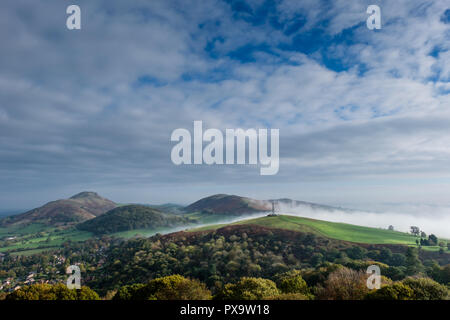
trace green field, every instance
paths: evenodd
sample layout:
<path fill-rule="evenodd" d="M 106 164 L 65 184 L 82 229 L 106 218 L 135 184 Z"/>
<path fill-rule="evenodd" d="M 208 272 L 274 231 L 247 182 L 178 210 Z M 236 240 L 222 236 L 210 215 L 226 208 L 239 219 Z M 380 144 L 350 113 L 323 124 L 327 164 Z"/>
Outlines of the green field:
<path fill-rule="evenodd" d="M 239 225 L 252 224 L 266 227 L 275 228 L 304 232 L 308 232 L 334 239 L 360 243 L 377 244 L 393 244 L 416 245 L 416 238 L 410 234 L 401 232 L 353 225 L 349 224 L 324 221 L 294 216 L 280 215 L 281 216 L 269 217 L 269 216 L 260 218 L 240 221 L 230 225 Z M 207 226 L 189 231 L 215 230 L 226 225 L 219 225 Z M 437 250 L 439 247 L 424 247 L 424 249 L 433 250 Z"/>
<path fill-rule="evenodd" d="M 88 239 L 93 236 L 91 233 L 77 230 L 73 228 L 62 230 L 58 230 L 57 228 L 45 226 L 40 224 L 33 224 L 26 226 L 17 226 L 6 228 L 0 228 L 0 239 L 5 239 L 9 237 L 14 237 L 14 239 L 9 241 L 3 241 L 8 244 L 0 247 L 0 252 L 4 252 L 8 251 L 15 254 L 29 254 L 34 251 L 38 252 L 37 250 L 45 251 L 46 250 L 59 247 L 66 241 L 83 241 Z"/>
<path fill-rule="evenodd" d="M 6 237 L 9 236 L 22 236 L 36 233 L 47 230 L 50 228 L 42 224 L 29 224 L 31 225 L 23 226 L 11 226 L 7 228 L 3 227 L 0 227 L 0 238 Z"/>

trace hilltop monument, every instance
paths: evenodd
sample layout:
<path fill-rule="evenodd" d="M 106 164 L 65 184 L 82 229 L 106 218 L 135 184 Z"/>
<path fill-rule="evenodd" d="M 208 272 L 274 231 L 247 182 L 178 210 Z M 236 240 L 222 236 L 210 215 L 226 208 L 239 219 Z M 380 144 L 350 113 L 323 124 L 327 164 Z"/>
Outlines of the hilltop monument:
<path fill-rule="evenodd" d="M 275 212 L 275 202 L 277 201 L 273 200 L 270 200 L 270 201 L 272 205 L 272 210 L 270 214 L 267 216 L 278 216 Z"/>

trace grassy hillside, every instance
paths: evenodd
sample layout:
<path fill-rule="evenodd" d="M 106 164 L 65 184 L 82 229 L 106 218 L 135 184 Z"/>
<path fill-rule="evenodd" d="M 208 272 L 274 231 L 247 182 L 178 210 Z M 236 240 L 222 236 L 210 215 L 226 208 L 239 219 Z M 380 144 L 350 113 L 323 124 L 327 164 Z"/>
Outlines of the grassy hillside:
<path fill-rule="evenodd" d="M 330 238 L 347 241 L 372 244 L 396 244 L 415 245 L 416 238 L 409 234 L 400 232 L 353 225 L 342 223 L 337 223 L 300 217 L 281 215 L 272 217 L 265 217 L 237 222 L 233 225 L 251 224 L 274 228 L 305 232 L 310 232 Z M 214 225 L 196 229 L 195 231 L 216 229 L 225 225 Z"/>
<path fill-rule="evenodd" d="M 51 227 L 40 224 L 32 224 L 21 228 L 17 226 L 6 228 L 0 228 L 0 252 L 9 252 L 21 255 L 29 251 L 30 252 L 37 252 L 59 247 L 65 242 L 70 240 L 75 242 L 87 240 L 92 237 L 92 233 L 84 231 L 80 231 L 73 228 L 61 229 Z"/>

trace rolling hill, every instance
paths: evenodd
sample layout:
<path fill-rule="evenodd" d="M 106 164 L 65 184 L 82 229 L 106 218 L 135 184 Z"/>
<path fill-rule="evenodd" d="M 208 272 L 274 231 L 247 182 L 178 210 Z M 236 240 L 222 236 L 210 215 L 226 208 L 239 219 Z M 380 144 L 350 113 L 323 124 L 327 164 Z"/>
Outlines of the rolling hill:
<path fill-rule="evenodd" d="M 180 205 L 171 203 L 165 203 L 167 204 L 155 205 L 147 205 L 151 207 L 167 213 L 170 213 L 179 215 L 183 215 L 184 211 L 184 207 Z"/>
<path fill-rule="evenodd" d="M 234 195 L 216 194 L 199 200 L 184 208 L 184 212 L 198 212 L 206 214 L 225 215 L 240 215 L 259 212 L 266 212 L 271 210 L 271 204 L 266 201 L 255 200 L 250 198 L 242 197 Z"/>
<path fill-rule="evenodd" d="M 77 229 L 92 232 L 96 234 L 106 234 L 131 230 L 140 229 L 154 229 L 164 227 L 172 227 L 184 225 L 190 222 L 188 219 L 171 214 L 167 214 L 157 209 L 141 205 L 128 205 L 115 208 L 100 216 L 77 225 Z"/>
<path fill-rule="evenodd" d="M 68 199 L 58 200 L 50 202 L 38 208 L 36 208 L 24 213 L 10 216 L 0 220 L 0 226 L 6 227 L 10 226 L 31 224 L 35 223 L 54 226 L 58 225 L 79 223 L 96 217 L 116 207 L 115 203 L 107 199 L 100 196 L 94 192 L 81 192 Z"/>
<path fill-rule="evenodd" d="M 255 225 L 269 228 L 280 229 L 303 232 L 311 233 L 333 239 L 353 242 L 357 243 L 378 244 L 394 244 L 415 245 L 415 237 L 409 234 L 400 232 L 353 225 L 342 223 L 337 223 L 300 217 L 284 215 L 270 217 L 268 216 L 255 219 L 243 220 L 229 225 Z M 191 230 L 192 231 L 202 231 L 219 229 L 227 225 L 213 225 Z"/>
<path fill-rule="evenodd" d="M 247 214 L 252 214 L 260 212 L 267 212 L 271 211 L 272 207 L 271 201 L 275 201 L 275 206 L 276 210 L 289 211 L 289 209 L 305 209 L 330 211 L 337 210 L 352 212 L 352 210 L 307 202 L 303 201 L 294 200 L 286 198 L 269 200 L 258 200 L 246 197 L 236 196 L 238 195 L 216 194 L 199 200 L 184 208 L 184 211 L 188 213 L 197 212 L 206 214 L 223 215 L 239 216 Z"/>

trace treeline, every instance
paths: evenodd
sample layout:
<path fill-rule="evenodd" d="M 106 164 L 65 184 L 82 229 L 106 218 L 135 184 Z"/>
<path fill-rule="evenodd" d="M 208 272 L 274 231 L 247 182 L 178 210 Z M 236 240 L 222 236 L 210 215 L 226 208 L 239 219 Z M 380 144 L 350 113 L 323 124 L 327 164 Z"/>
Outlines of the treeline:
<path fill-rule="evenodd" d="M 242 277 L 238 282 L 225 284 L 214 296 L 206 285 L 198 280 L 186 278 L 180 275 L 173 275 L 154 279 L 144 284 L 136 284 L 124 286 L 113 292 L 109 292 L 104 299 L 121 300 L 207 300 L 211 299 L 222 300 L 319 300 L 445 300 L 449 298 L 449 288 L 428 278 L 414 277 L 409 277 L 401 281 L 394 282 L 387 278 L 383 278 L 383 286 L 379 289 L 368 289 L 366 285 L 367 274 L 338 265 L 331 265 L 324 269 L 316 271 L 314 276 L 295 269 L 275 276 L 274 280 L 251 277 Z M 87 287 L 83 287 L 79 290 L 70 290 L 62 284 L 53 285 L 44 285 L 40 284 L 23 287 L 5 296 L 5 300 L 96 300 L 100 299 L 97 293 Z M 302 275 L 317 277 L 315 286 L 309 286 Z M 327 273 L 329 274 L 322 282 L 319 278 Z"/>
<path fill-rule="evenodd" d="M 12 293 L 0 295 L 0 299 L 11 300 L 100 300 L 99 296 L 96 292 L 85 286 L 84 286 L 79 289 L 68 289 L 66 285 L 60 283 L 55 285 L 45 284 L 37 284 L 25 286 L 18 289 L 12 292 Z"/>
<path fill-rule="evenodd" d="M 274 282 L 278 291 L 273 291 L 271 297 L 298 298 L 328 299 L 348 296 L 355 297 L 352 293 L 332 293 L 332 283 L 346 277 L 353 279 L 352 283 L 359 283 L 359 288 L 349 292 L 360 293 L 356 298 L 364 300 L 369 292 L 356 280 L 364 276 L 368 266 L 375 264 L 380 267 L 386 289 L 395 297 L 416 298 L 421 297 L 407 288 L 415 290 L 411 278 L 430 284 L 434 288 L 436 283 L 444 287 L 450 285 L 449 253 L 427 252 L 417 248 L 402 246 L 360 245 L 321 237 L 312 234 L 273 229 L 267 229 L 255 226 L 235 226 L 221 229 L 214 232 L 197 233 L 183 232 L 163 236 L 159 235 L 149 238 L 138 238 L 125 241 L 105 236 L 82 243 L 65 243 L 62 249 L 26 256 L 6 255 L 0 263 L 0 282 L 14 282 L 10 278 L 25 279 L 33 272 L 36 283 L 47 280 L 64 282 L 66 266 L 78 264 L 82 274 L 82 283 L 105 297 L 112 298 L 116 292 L 122 292 L 131 285 L 139 289 L 140 294 L 147 291 L 139 287 L 146 286 L 149 279 L 160 279 L 168 276 L 179 275 L 188 279 L 195 279 L 210 292 L 212 297 L 229 297 L 238 293 L 236 285 L 245 279 L 265 279 L 264 283 L 271 288 Z M 287 292 L 279 278 L 292 272 L 299 276 L 305 281 L 308 291 Z M 19 286 L 26 288 L 17 280 L 4 291 L 10 291 Z M 400 294 L 394 292 L 400 291 L 408 293 Z"/>
<path fill-rule="evenodd" d="M 145 284 L 134 284 L 121 287 L 113 296 L 112 300 L 205 300 L 209 299 L 224 300 L 359 300 L 443 300 L 449 299 L 449 288 L 428 278 L 416 277 L 409 277 L 401 281 L 396 282 L 384 277 L 381 289 L 368 289 L 366 283 L 368 275 L 361 271 L 356 271 L 340 265 L 329 265 L 328 267 L 315 271 L 306 273 L 299 270 L 293 270 L 276 275 L 273 280 L 253 277 L 243 277 L 234 283 L 229 283 L 224 286 L 213 295 L 204 283 L 178 275 L 168 276 L 152 280 Z M 316 284 L 310 286 L 303 276 Z"/>

